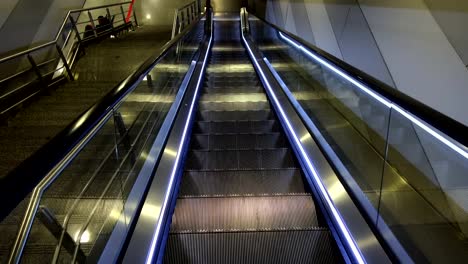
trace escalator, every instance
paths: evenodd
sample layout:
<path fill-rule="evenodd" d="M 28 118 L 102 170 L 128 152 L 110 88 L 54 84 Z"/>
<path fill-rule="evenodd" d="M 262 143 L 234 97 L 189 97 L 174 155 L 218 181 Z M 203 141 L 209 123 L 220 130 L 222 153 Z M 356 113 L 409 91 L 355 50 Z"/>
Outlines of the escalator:
<path fill-rule="evenodd" d="M 13 180 L 0 186 L 8 214 L 0 224 L 0 230 L 4 235 L 0 242 L 0 262 L 17 263 L 338 263 L 442 262 L 449 257 L 452 263 L 466 258 L 466 216 L 463 211 L 465 188 L 451 189 L 450 185 L 463 186 L 462 177 L 452 177 L 466 173 L 468 155 L 463 149 L 463 127 L 431 109 L 418 105 L 404 96 L 388 90 L 379 82 L 317 49 L 307 46 L 299 39 L 242 10 L 239 14 L 215 14 L 208 10 L 145 62 L 101 100 L 11 174 Z M 444 174 L 427 174 L 424 166 L 436 165 L 433 158 L 444 161 Z M 457 128 L 448 142 L 440 139 L 445 131 L 445 127 Z M 20 176 L 28 181 L 28 185 L 17 182 Z M 408 147 L 425 151 L 408 152 Z"/>
<path fill-rule="evenodd" d="M 333 263 L 341 261 L 334 240 L 319 210 L 316 206 L 298 163 L 260 82 L 241 42 L 238 18 L 214 21 L 214 41 L 201 92 L 178 197 L 166 247 L 165 263 L 302 263 L 306 262 Z"/>

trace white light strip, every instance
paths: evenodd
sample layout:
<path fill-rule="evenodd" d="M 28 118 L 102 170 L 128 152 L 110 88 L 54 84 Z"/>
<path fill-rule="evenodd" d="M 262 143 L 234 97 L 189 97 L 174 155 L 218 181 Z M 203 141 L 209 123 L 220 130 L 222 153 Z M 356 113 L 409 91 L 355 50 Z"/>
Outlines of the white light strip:
<path fill-rule="evenodd" d="M 468 160 L 468 152 L 464 150 L 459 146 L 446 138 L 437 132 L 433 129 L 426 125 L 411 114 L 397 105 L 383 97 L 374 92 L 370 89 L 340 70 L 311 52 L 303 46 L 297 43 L 293 40 L 283 34 L 279 32 L 280 37 L 284 40 L 292 45 L 306 54 L 310 57 L 347 80 L 383 104 L 390 109 L 394 109 L 411 121 L 440 141 L 461 155 Z"/>
<path fill-rule="evenodd" d="M 175 163 L 173 169 L 171 173 L 169 185 L 169 190 L 173 189 L 173 184 L 175 177 L 175 175 L 178 169 L 181 156 L 181 152 L 186 140 L 187 134 L 188 129 L 197 97 L 198 92 L 201 82 L 203 76 L 203 72 L 205 68 L 212 40 L 212 35 L 210 38 L 204 60 L 202 65 L 202 69 L 199 76 L 193 98 L 190 106 L 189 113 L 184 128 L 181 141 L 178 148 Z M 167 205 L 169 200 L 170 191 L 165 194 L 163 206 L 161 210 L 161 216 L 159 217 L 157 227 L 153 236 L 150 248 L 149 253 L 146 260 L 146 264 L 151 264 L 153 262 L 154 253 L 157 239 L 160 235 L 161 228 L 162 224 L 162 219 L 164 219 L 164 215 L 166 212 Z"/>
<path fill-rule="evenodd" d="M 468 152 L 463 150 L 462 148 L 435 131 L 425 124 L 416 118 L 405 110 L 394 104 L 391 107 L 400 113 L 408 119 L 433 136 L 434 137 L 458 153 L 466 159 L 468 159 Z"/>
<path fill-rule="evenodd" d="M 283 39 L 289 43 L 302 51 L 317 61 L 341 76 L 353 84 L 357 86 L 365 92 L 383 104 L 389 108 L 391 108 L 392 104 L 392 103 L 377 94 L 361 84 L 354 79 L 347 75 L 324 60 L 320 58 L 306 49 L 301 45 L 296 44 L 294 41 L 285 36 L 280 32 L 279 33 L 279 34 Z"/>
<path fill-rule="evenodd" d="M 273 100 L 285 122 L 288 129 L 294 141 L 300 152 L 303 160 L 305 160 L 308 168 L 313 175 L 315 181 L 319 189 L 332 212 L 333 216 L 346 240 L 346 241 L 352 252 L 355 258 L 358 263 L 365 263 L 360 251 L 345 224 L 344 221 L 334 205 L 316 170 L 307 154 L 302 145 L 292 126 L 276 96 L 270 84 L 265 76 L 248 43 L 245 38 L 242 32 L 242 37 L 245 44 L 251 57 L 264 81 L 271 95 Z"/>

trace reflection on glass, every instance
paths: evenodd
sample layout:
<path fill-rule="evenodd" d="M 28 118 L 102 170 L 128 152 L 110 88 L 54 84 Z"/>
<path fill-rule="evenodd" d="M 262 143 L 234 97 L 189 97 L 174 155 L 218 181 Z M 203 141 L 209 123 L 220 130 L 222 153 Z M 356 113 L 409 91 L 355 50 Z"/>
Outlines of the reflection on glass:
<path fill-rule="evenodd" d="M 28 262 L 28 258 L 39 245 L 47 249 L 41 256 L 45 262 L 96 262 L 118 223 L 122 224 L 128 231 L 131 207 L 127 208 L 126 202 L 154 142 L 178 91 L 184 77 L 197 50 L 203 34 L 203 25 L 201 21 L 193 30 L 173 47 L 148 74 L 106 117 L 105 123 L 95 135 L 45 192 L 40 203 L 41 209 L 37 214 L 23 254 L 23 261 Z M 48 215 L 52 222 L 46 220 L 44 215 Z M 58 227 L 58 231 L 53 229 L 53 226 Z"/>
<path fill-rule="evenodd" d="M 350 188 L 353 195 L 375 227 L 382 232 L 390 247 L 396 251 L 398 247 L 402 246 L 411 259 L 417 262 L 430 262 L 451 263 L 464 262 L 468 257 L 468 157 L 466 146 L 461 146 L 440 132 L 408 113 L 338 69 L 323 58 L 311 56 L 306 49 L 296 43 L 281 36 L 280 32 L 262 21 L 251 17 L 250 22 L 251 35 L 260 50 L 286 85 L 307 116 L 318 129 L 334 153 L 326 153 L 329 157 L 336 155 L 339 160 L 333 160 L 344 184 Z"/>

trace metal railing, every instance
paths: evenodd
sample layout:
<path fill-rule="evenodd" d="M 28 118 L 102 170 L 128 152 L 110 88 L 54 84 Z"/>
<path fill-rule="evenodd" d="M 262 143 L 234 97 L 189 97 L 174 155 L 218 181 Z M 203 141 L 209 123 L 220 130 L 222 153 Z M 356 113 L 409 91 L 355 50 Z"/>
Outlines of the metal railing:
<path fill-rule="evenodd" d="M 39 182 L 34 188 L 13 247 L 10 254 L 9 263 L 19 263 L 25 246 L 40 208 L 40 202 L 45 192 L 59 177 L 77 156 L 113 115 L 125 97 L 137 88 L 137 84 L 142 81 L 144 76 L 168 54 L 172 51 L 175 46 L 189 34 L 201 18 L 200 17 L 178 35 L 161 48 L 159 53 L 152 56 L 103 98 L 83 114 L 38 151 L 25 161 L 8 176 L 11 179 L 18 179 L 18 175 L 40 175 Z M 16 193 L 28 194 L 30 190 L 19 190 L 19 184 L 15 187 L 0 186 L 0 195 L 4 194 L 10 197 L 11 193 L 7 194 L 6 189 L 15 189 Z M 52 263 L 59 262 L 60 252 L 64 233 L 62 232 L 59 237 L 57 246 Z M 79 262 L 78 255 L 82 232 L 78 233 L 78 243 L 74 246 L 73 259 Z M 68 213 L 62 226 L 66 229 L 70 216 Z M 94 175 L 88 181 L 83 191 L 87 189 L 94 179 Z M 100 199 L 108 192 L 108 185 L 102 192 Z M 76 207 L 74 203 L 69 209 L 72 214 Z M 95 214 L 97 209 L 96 208 L 89 214 L 90 218 Z M 85 230 L 89 223 L 89 218 L 84 226 L 81 231 Z M 108 183 L 110 184 L 115 179 L 115 174 Z M 33 164 L 40 164 L 41 168 L 33 166 Z M 17 204 L 19 201 L 8 200 Z M 143 132 L 139 131 L 137 138 Z M 82 191 L 77 197 L 82 197 Z M 46 156 L 42 153 L 51 153 Z M 115 153 L 114 147 L 111 152 Z M 125 156 L 124 161 L 129 157 Z"/>
<path fill-rule="evenodd" d="M 200 16 L 202 12 L 201 9 L 201 5 L 200 0 L 196 0 L 182 7 L 175 10 L 174 17 L 172 32 L 172 38 L 173 38 L 182 31 L 185 27 L 189 25 L 196 19 Z"/>
<path fill-rule="evenodd" d="M 250 15 L 249 20 L 252 38 L 263 55 L 261 60 L 265 61 L 286 94 L 332 164 L 370 224 L 397 262 L 403 263 L 446 260 L 448 254 L 462 260 L 468 251 L 465 242 L 468 236 L 466 201 L 468 190 L 468 130 L 467 126 L 408 96 L 298 37 L 261 18 Z M 439 236 L 438 230 L 443 230 L 445 236 Z M 427 237 L 439 237 L 435 240 L 428 241 Z M 413 213 L 409 216 L 403 216 L 409 212 Z"/>
<path fill-rule="evenodd" d="M 54 39 L 51 41 L 0 59 L 0 115 L 4 114 L 18 106 L 35 95 L 66 77 L 70 80 L 75 80 L 71 69 L 82 43 L 89 40 L 136 25 L 137 23 L 135 12 L 133 10 L 133 21 L 126 19 L 126 14 L 130 8 L 131 1 L 82 9 L 69 10 Z"/>

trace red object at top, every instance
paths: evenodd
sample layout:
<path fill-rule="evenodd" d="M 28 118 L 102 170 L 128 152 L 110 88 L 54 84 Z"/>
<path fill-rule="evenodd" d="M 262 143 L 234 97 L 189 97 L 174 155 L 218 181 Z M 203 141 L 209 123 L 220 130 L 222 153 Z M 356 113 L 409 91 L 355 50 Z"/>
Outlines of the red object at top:
<path fill-rule="evenodd" d="M 126 21 L 127 23 L 129 22 L 132 15 L 133 7 L 133 6 L 135 2 L 135 0 L 132 0 L 131 4 L 130 4 L 128 12 L 126 17 Z"/>

